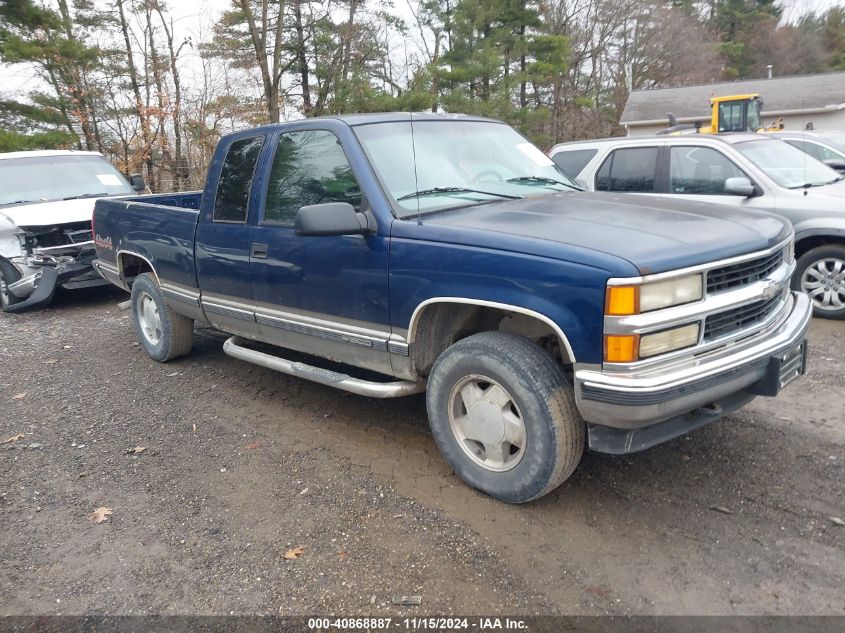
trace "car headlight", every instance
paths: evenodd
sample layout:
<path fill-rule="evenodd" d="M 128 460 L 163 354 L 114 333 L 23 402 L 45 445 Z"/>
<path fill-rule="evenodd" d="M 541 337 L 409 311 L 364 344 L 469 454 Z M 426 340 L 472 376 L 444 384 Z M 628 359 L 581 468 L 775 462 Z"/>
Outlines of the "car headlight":
<path fill-rule="evenodd" d="M 692 324 L 663 331 L 658 333 L 644 335 L 640 336 L 639 355 L 640 358 L 646 358 L 651 356 L 681 349 L 692 346 L 698 343 L 700 325 L 697 323 Z"/>
<path fill-rule="evenodd" d="M 693 346 L 698 343 L 700 331 L 700 323 L 694 323 L 650 334 L 608 335 L 604 336 L 604 362 L 628 363 Z"/>
<path fill-rule="evenodd" d="M 701 274 L 693 274 L 686 276 L 638 285 L 608 287 L 605 314 L 618 316 L 631 315 L 693 302 L 703 298 L 703 278 Z"/>

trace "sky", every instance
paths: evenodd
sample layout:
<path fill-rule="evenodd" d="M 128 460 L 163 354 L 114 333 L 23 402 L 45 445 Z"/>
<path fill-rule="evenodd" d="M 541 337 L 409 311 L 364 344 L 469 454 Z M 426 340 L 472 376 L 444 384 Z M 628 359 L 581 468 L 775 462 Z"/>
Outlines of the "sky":
<path fill-rule="evenodd" d="M 232 0 L 170 0 L 168 4 L 174 20 L 174 33 L 176 42 L 190 35 L 195 42 L 200 40 L 203 33 L 208 34 L 215 16 L 231 5 Z M 33 71 L 22 65 L 12 66 L 0 64 L 0 97 L 18 99 L 22 98 L 40 83 Z M 780 4 L 784 9 L 786 20 L 800 15 L 809 10 L 820 12 L 837 5 L 845 6 L 845 0 L 782 0 Z M 195 67 L 198 55 L 195 51 L 187 51 L 183 58 L 183 72 L 186 81 L 190 81 L 191 67 Z M 406 0 L 395 0 L 395 12 L 408 21 L 413 19 Z"/>

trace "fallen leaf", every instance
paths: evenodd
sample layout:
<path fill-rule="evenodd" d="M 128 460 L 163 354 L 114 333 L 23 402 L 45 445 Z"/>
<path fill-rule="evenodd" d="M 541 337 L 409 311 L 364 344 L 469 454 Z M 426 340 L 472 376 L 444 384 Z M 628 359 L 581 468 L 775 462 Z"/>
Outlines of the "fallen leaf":
<path fill-rule="evenodd" d="M 99 507 L 94 510 L 88 517 L 89 521 L 94 524 L 99 524 L 107 521 L 108 516 L 113 514 L 112 509 L 107 507 Z"/>
<path fill-rule="evenodd" d="M 845 521 L 842 519 L 838 517 L 830 517 L 830 521 L 834 524 L 838 526 L 845 526 Z"/>
<path fill-rule="evenodd" d="M 194 433 L 196 433 L 197 427 L 195 423 L 192 425 L 192 429 Z"/>
<path fill-rule="evenodd" d="M 57 359 L 48 359 L 43 361 L 43 364 L 51 365 L 57 363 Z"/>
<path fill-rule="evenodd" d="M 24 434 L 17 434 L 9 437 L 2 442 L 3 444 L 8 443 L 12 443 L 22 439 L 26 437 Z"/>
<path fill-rule="evenodd" d="M 717 505 L 711 505 L 710 508 L 712 510 L 726 514 L 733 514 L 733 511 L 723 506 Z"/>
<path fill-rule="evenodd" d="M 348 555 L 348 553 L 344 551 L 339 551 L 338 553 L 338 557 L 340 561 L 342 561 L 346 559 Z"/>
<path fill-rule="evenodd" d="M 305 548 L 302 546 L 297 546 L 297 547 L 290 549 L 281 556 L 286 560 L 294 560 L 304 554 Z"/>
<path fill-rule="evenodd" d="M 246 445 L 247 450 L 248 449 L 256 449 L 260 447 L 261 446 L 260 442 L 256 442 L 258 441 Z"/>
<path fill-rule="evenodd" d="M 139 454 L 145 451 L 147 447 L 143 446 L 137 446 L 135 447 L 127 450 L 125 454 Z"/>
<path fill-rule="evenodd" d="M 12 396 L 12 399 L 16 400 L 20 400 L 26 397 L 27 393 L 25 392 L 21 392 L 23 393 L 19 393 Z"/>

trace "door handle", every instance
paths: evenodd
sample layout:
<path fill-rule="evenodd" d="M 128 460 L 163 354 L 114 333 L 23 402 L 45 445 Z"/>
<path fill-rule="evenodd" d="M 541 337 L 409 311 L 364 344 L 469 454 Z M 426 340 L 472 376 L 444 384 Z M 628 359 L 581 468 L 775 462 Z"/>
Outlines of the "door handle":
<path fill-rule="evenodd" d="M 268 245 L 260 243 L 252 243 L 250 253 L 251 258 L 260 259 L 267 258 L 268 252 Z"/>

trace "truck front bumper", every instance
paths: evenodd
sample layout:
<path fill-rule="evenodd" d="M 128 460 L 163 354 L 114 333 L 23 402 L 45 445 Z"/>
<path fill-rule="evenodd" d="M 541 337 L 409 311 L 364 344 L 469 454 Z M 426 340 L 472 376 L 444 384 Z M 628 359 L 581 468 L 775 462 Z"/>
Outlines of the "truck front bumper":
<path fill-rule="evenodd" d="M 57 288 L 75 289 L 99 286 L 109 284 L 91 267 L 95 252 L 91 250 L 78 252 L 72 259 L 52 265 L 30 265 L 20 266 L 18 271 L 24 274 L 17 280 L 7 286 L 8 292 L 20 300 L 5 307 L 7 312 L 19 312 L 47 305 L 51 302 Z"/>
<path fill-rule="evenodd" d="M 806 295 L 793 292 L 784 317 L 768 329 L 703 356 L 675 363 L 671 367 L 643 372 L 614 373 L 595 368 L 577 369 L 575 375 L 576 398 L 579 410 L 587 424 L 590 450 L 619 454 L 638 451 L 676 437 L 738 409 L 758 395 L 774 396 L 793 379 L 804 373 L 807 347 L 805 340 L 812 314 L 812 303 Z"/>

